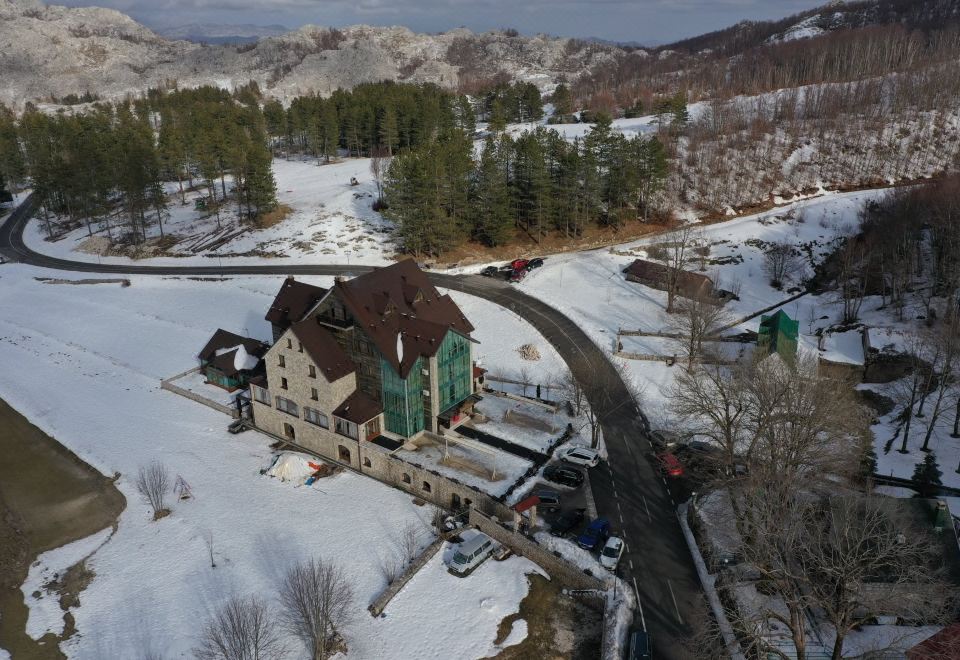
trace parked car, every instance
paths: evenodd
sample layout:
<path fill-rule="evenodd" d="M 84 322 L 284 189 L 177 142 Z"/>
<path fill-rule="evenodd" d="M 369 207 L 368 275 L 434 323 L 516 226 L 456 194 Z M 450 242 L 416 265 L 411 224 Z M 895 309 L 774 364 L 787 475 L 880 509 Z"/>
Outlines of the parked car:
<path fill-rule="evenodd" d="M 589 467 L 594 467 L 600 462 L 600 456 L 596 449 L 584 447 L 571 447 L 563 450 L 558 454 L 561 460 L 566 462 Z"/>
<path fill-rule="evenodd" d="M 527 270 L 531 270 L 542 266 L 544 262 L 544 258 L 534 258 L 528 261 L 526 266 Z"/>
<path fill-rule="evenodd" d="M 679 441 L 679 437 L 674 432 L 663 430 L 655 430 L 650 433 L 649 439 L 655 450 L 660 451 L 668 450 L 677 445 Z"/>
<path fill-rule="evenodd" d="M 579 487 L 584 482 L 584 475 L 579 471 L 571 468 L 556 466 L 548 466 L 543 473 L 544 478 L 549 481 L 563 485 L 574 487 Z"/>
<path fill-rule="evenodd" d="M 553 536 L 562 537 L 567 535 L 579 526 L 585 517 L 585 508 L 578 508 L 580 509 L 571 510 L 564 513 L 558 518 L 556 522 L 552 524 L 550 532 Z"/>
<path fill-rule="evenodd" d="M 581 547 L 592 551 L 603 544 L 609 536 L 610 528 L 609 522 L 606 519 L 600 518 L 592 521 L 580 535 L 578 538 L 578 543 Z"/>
<path fill-rule="evenodd" d="M 510 262 L 510 268 L 514 271 L 521 270 L 525 270 L 529 264 L 529 260 L 520 258 L 522 259 L 516 259 Z"/>
<path fill-rule="evenodd" d="M 556 511 L 560 509 L 560 495 L 558 492 L 549 490 L 540 490 L 533 493 L 540 501 L 538 508 L 548 511 Z"/>
<path fill-rule="evenodd" d="M 652 660 L 652 647 L 649 635 L 644 631 L 635 631 L 630 634 L 628 647 L 627 660 Z"/>
<path fill-rule="evenodd" d="M 599 560 L 602 566 L 611 571 L 615 571 L 624 550 L 624 541 L 618 537 L 611 536 L 606 542 L 601 552 Z"/>
<path fill-rule="evenodd" d="M 526 269 L 518 269 L 512 271 L 508 281 L 516 283 L 523 280 L 527 273 Z"/>
<path fill-rule="evenodd" d="M 482 269 L 480 274 L 487 277 L 494 277 L 500 274 L 500 269 L 496 266 L 488 266 Z"/>
<path fill-rule="evenodd" d="M 493 540 L 487 534 L 479 533 L 461 544 L 450 563 L 449 567 L 452 571 L 461 575 L 474 568 L 484 561 L 494 551 L 495 547 Z"/>
<path fill-rule="evenodd" d="M 672 453 L 668 452 L 660 452 L 656 456 L 657 465 L 661 472 L 671 477 L 681 477 L 684 473 L 683 466 L 679 459 Z"/>

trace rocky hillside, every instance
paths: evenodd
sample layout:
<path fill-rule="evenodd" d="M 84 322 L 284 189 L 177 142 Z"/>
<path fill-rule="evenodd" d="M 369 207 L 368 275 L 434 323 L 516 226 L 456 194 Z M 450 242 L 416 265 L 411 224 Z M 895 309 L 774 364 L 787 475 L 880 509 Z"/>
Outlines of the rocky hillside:
<path fill-rule="evenodd" d="M 527 37 L 501 32 L 477 34 L 461 29 L 435 35 L 417 34 L 403 27 L 380 28 L 356 25 L 339 30 L 313 26 L 239 46 L 215 46 L 165 39 L 121 13 L 108 9 L 47 6 L 33 0 L 0 0 L 0 103 L 20 108 L 25 101 L 92 92 L 103 98 L 116 98 L 130 92 L 175 81 L 182 86 L 210 83 L 233 87 L 254 79 L 267 94 L 283 99 L 310 92 L 324 94 L 365 81 L 404 80 L 454 86 L 466 76 L 492 76 L 502 71 L 512 78 L 529 80 L 548 88 L 560 77 L 573 77 L 614 56 L 618 47 L 578 40 L 547 37 Z"/>

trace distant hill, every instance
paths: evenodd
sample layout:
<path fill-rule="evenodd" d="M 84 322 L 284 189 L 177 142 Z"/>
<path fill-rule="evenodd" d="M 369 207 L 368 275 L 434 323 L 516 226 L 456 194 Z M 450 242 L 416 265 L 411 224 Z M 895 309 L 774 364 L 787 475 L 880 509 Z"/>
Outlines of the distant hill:
<path fill-rule="evenodd" d="M 277 36 L 290 32 L 290 28 L 280 25 L 261 26 L 248 24 L 236 25 L 223 25 L 202 23 L 195 23 L 186 25 L 154 28 L 156 32 L 167 39 L 188 41 L 196 43 L 219 44 L 240 44 L 253 43 L 264 37 Z"/>

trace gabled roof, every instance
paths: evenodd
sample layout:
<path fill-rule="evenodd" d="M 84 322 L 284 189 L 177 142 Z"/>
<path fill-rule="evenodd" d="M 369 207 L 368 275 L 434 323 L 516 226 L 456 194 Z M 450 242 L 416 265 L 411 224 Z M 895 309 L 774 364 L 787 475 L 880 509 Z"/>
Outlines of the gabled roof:
<path fill-rule="evenodd" d="M 295 335 L 326 380 L 331 383 L 356 371 L 356 366 L 350 359 L 331 334 L 314 319 L 309 319 L 291 325 L 290 331 Z"/>
<path fill-rule="evenodd" d="M 271 323 L 285 328 L 301 320 L 308 311 L 327 293 L 328 289 L 297 281 L 292 277 L 287 277 L 275 298 L 265 318 Z"/>
<path fill-rule="evenodd" d="M 910 660 L 953 660 L 960 656 L 960 623 L 953 623 L 915 646 L 906 651 L 906 657 Z"/>
<path fill-rule="evenodd" d="M 406 377 L 418 357 L 435 355 L 447 331 L 452 330 L 469 337 L 474 328 L 449 296 L 440 294 L 427 277 L 412 260 L 404 260 L 349 280 L 336 282 L 335 289 L 361 328 L 372 340 L 386 360 L 395 368 L 401 377 Z M 398 344 L 403 348 L 398 353 Z"/>
<path fill-rule="evenodd" d="M 670 268 L 663 264 L 642 259 L 637 259 L 624 269 L 624 272 L 637 278 L 643 280 L 655 282 L 663 286 L 667 285 Z M 711 278 L 703 274 L 689 271 L 681 271 L 678 276 L 676 282 L 679 291 L 692 295 L 709 294 L 714 289 L 714 284 Z"/>
<path fill-rule="evenodd" d="M 341 404 L 333 411 L 333 415 L 361 425 L 379 415 L 383 410 L 381 404 L 365 393 L 360 390 L 356 390 Z"/>
<path fill-rule="evenodd" d="M 247 356 L 254 358 L 258 361 L 269 349 L 269 345 L 263 342 L 238 335 L 222 329 L 218 329 L 197 356 L 201 359 L 209 363 L 228 376 L 233 376 L 242 370 L 249 371 L 250 369 L 238 367 L 238 361 L 242 367 L 244 363 L 248 364 L 254 361 L 245 359 L 237 360 L 237 349 L 242 346 Z"/>

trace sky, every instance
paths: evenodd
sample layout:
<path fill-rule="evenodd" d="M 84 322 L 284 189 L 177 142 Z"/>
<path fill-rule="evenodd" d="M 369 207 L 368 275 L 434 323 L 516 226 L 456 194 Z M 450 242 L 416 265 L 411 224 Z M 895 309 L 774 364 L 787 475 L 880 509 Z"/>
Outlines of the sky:
<path fill-rule="evenodd" d="M 463 26 L 478 32 L 497 28 L 514 28 L 525 34 L 546 33 L 559 36 L 593 37 L 617 41 L 633 41 L 649 45 L 661 44 L 723 28 L 745 19 L 760 20 L 781 18 L 806 9 L 825 4 L 826 0 L 418 0 L 97 0 L 48 0 L 49 4 L 80 6 L 95 5 L 117 9 L 152 27 L 177 26 L 197 23 L 274 25 L 279 24 L 293 28 L 308 24 L 338 27 L 361 23 L 376 25 L 402 25 L 418 32 L 437 32 Z"/>

